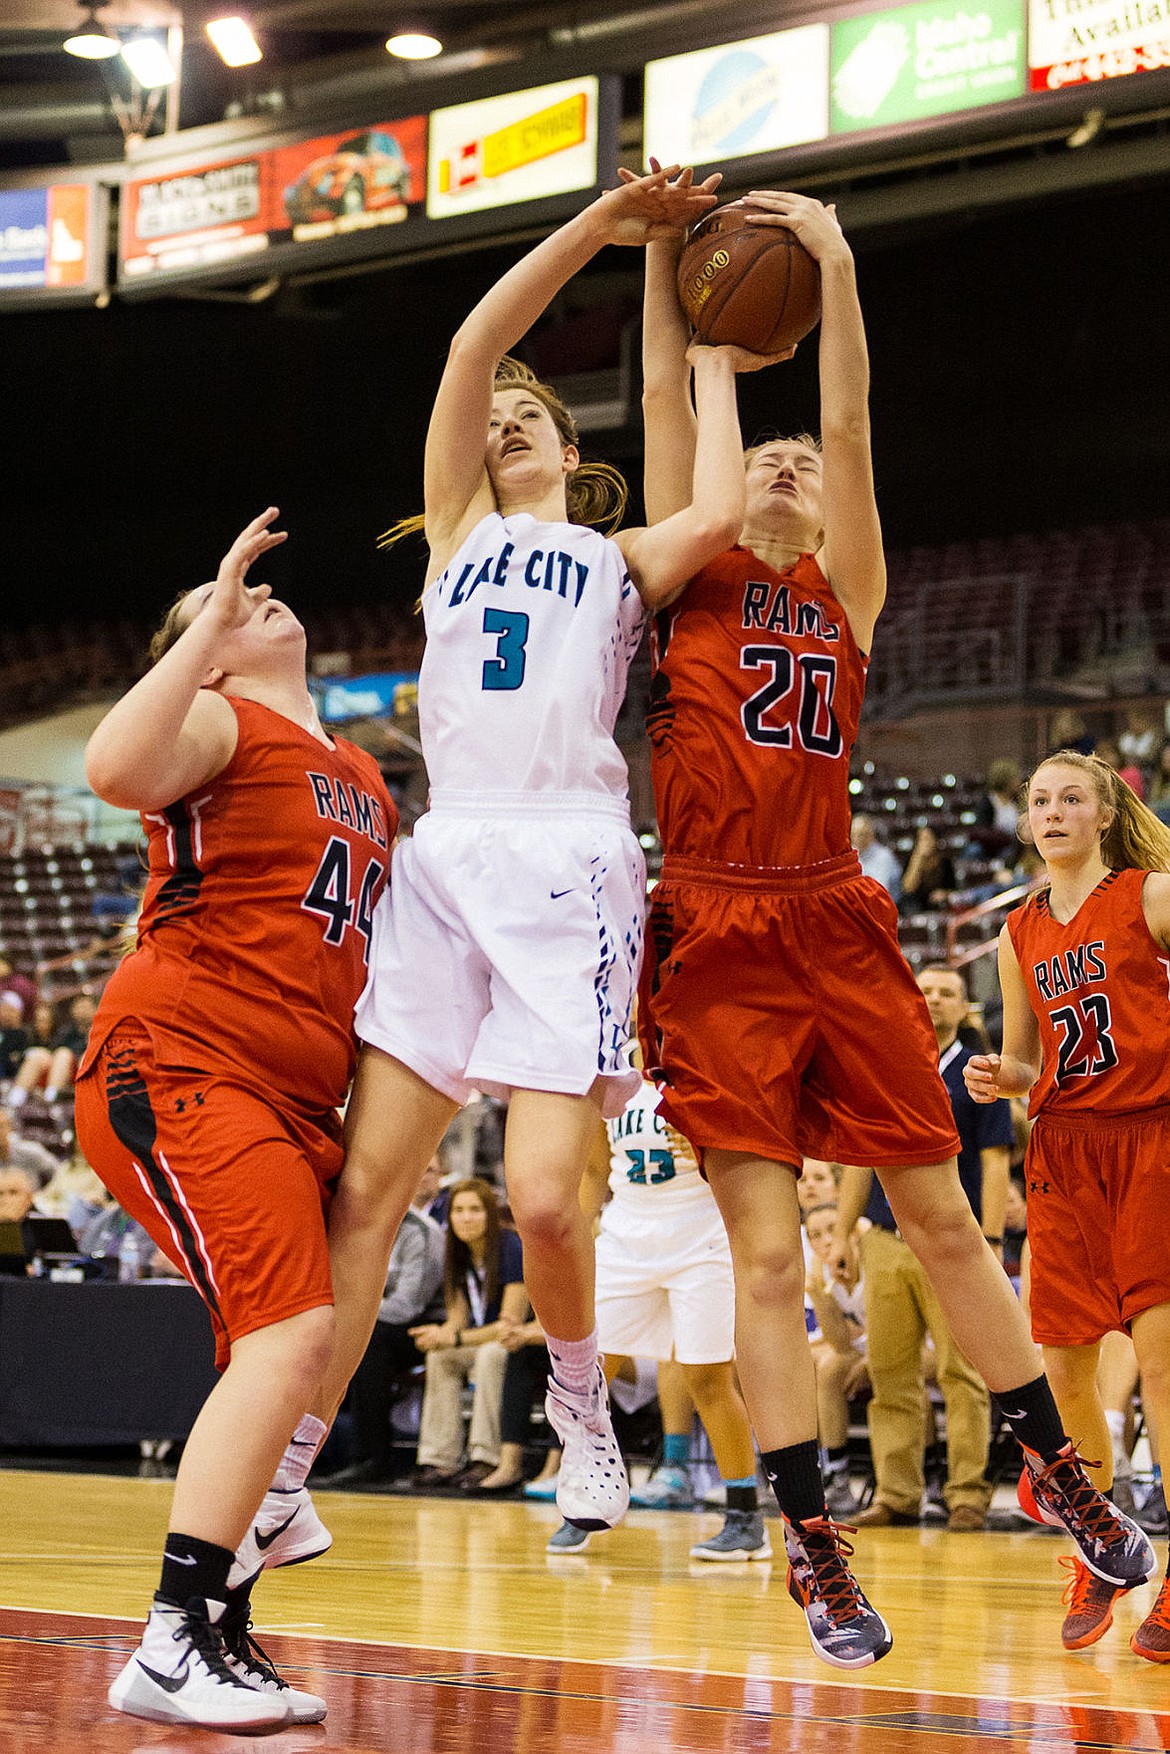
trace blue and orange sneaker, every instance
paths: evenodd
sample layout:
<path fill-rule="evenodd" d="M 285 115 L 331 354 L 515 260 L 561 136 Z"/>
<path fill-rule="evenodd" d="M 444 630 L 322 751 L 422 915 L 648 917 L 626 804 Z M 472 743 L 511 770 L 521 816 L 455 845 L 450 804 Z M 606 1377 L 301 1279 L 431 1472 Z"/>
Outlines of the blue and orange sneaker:
<path fill-rule="evenodd" d="M 889 1627 L 867 1600 L 846 1561 L 854 1549 L 841 1539 L 841 1532 L 857 1532 L 848 1525 L 835 1526 L 825 1515 L 798 1523 L 782 1519 L 789 1566 L 786 1580 L 789 1593 L 806 1614 L 813 1651 L 836 1667 L 855 1669 L 875 1663 L 891 1651 L 893 1640 Z"/>
<path fill-rule="evenodd" d="M 1074 1445 L 1070 1441 L 1052 1461 L 1045 1463 L 1037 1453 L 1024 1448 L 1028 1479 L 1021 1478 L 1017 1496 L 1023 1509 L 1036 1520 L 1065 1530 L 1077 1546 L 1081 1560 L 1096 1577 L 1123 1590 L 1145 1582 L 1158 1568 L 1153 1546 L 1137 1524 L 1117 1510 L 1110 1500 L 1092 1485 Z M 1029 1509 L 1028 1498 L 1034 1503 L 1035 1513 Z"/>

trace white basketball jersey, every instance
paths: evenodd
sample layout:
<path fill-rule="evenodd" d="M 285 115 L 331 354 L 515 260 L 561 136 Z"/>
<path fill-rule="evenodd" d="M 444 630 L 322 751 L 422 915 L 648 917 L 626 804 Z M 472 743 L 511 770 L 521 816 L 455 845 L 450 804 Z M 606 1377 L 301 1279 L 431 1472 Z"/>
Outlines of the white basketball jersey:
<path fill-rule="evenodd" d="M 615 1201 L 645 1203 L 696 1197 L 713 1199 L 694 1159 L 680 1135 L 668 1129 L 658 1110 L 661 1096 L 654 1084 L 644 1079 L 640 1090 L 630 1099 L 621 1115 L 606 1122 L 611 1154 L 610 1186 Z"/>
<path fill-rule="evenodd" d="M 492 512 L 475 527 L 445 570 L 423 594 L 426 645 L 419 682 L 420 731 L 431 789 L 486 793 L 594 794 L 609 799 L 628 797 L 628 772 L 612 733 L 625 691 L 629 664 L 641 641 L 642 606 L 618 545 L 591 528 L 568 523 L 541 523 L 525 512 L 504 517 Z"/>

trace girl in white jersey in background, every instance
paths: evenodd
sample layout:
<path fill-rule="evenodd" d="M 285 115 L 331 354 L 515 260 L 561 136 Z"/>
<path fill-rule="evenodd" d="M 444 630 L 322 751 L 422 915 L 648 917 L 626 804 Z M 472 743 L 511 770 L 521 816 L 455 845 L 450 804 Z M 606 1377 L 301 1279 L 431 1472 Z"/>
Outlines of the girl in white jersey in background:
<path fill-rule="evenodd" d="M 734 537 L 743 512 L 743 476 L 734 464 L 735 370 L 764 362 L 704 348 L 694 358 L 699 429 L 694 502 L 659 526 L 604 537 L 585 520 L 616 523 L 625 498 L 620 476 L 581 464 L 571 417 L 551 392 L 505 357 L 572 274 L 608 243 L 642 244 L 699 216 L 713 199 L 689 177 L 658 172 L 603 195 L 511 269 L 484 297 L 454 337 L 430 422 L 425 455 L 425 534 L 431 551 L 422 600 L 427 639 L 419 686 L 420 729 L 431 789 L 429 811 L 394 858 L 394 906 L 375 910 L 370 980 L 358 1009 L 358 1034 L 366 1045 L 351 1099 L 346 1177 L 330 1240 L 343 1343 L 359 1359 L 377 1310 L 391 1240 L 421 1171 L 455 1112 L 475 1088 L 510 1100 L 504 1157 L 509 1199 L 524 1246 L 527 1287 L 553 1362 L 547 1411 L 565 1449 L 557 1500 L 563 1516 L 582 1527 L 612 1526 L 625 1512 L 629 1488 L 613 1434 L 594 1330 L 592 1237 L 576 1194 L 599 1112 L 615 1116 L 641 1081 L 625 1054 L 645 903 L 643 859 L 629 824 L 626 766 L 611 736 L 647 605 L 658 608 Z"/>

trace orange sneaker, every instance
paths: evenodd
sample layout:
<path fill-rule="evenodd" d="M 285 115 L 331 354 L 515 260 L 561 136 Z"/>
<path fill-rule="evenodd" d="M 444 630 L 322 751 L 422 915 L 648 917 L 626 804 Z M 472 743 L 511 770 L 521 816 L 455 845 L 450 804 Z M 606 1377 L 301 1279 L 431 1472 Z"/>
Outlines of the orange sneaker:
<path fill-rule="evenodd" d="M 1133 1634 L 1130 1641 L 1131 1648 L 1136 1654 L 1153 1662 L 1164 1663 L 1170 1662 L 1170 1574 L 1163 1581 L 1154 1606 L 1150 1613 Z"/>
<path fill-rule="evenodd" d="M 1058 1561 L 1070 1574 L 1062 1598 L 1067 1610 L 1061 1633 L 1063 1647 L 1070 1650 L 1083 1649 L 1097 1642 L 1112 1625 L 1114 1603 L 1125 1591 L 1096 1577 L 1078 1557 L 1064 1556 Z"/>

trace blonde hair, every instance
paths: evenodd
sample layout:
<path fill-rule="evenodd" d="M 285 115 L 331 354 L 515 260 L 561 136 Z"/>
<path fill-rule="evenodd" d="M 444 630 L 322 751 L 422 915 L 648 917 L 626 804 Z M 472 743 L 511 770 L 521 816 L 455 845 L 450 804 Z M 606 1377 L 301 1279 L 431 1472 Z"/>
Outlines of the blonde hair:
<path fill-rule="evenodd" d="M 566 482 L 568 522 L 598 527 L 607 536 L 619 526 L 628 502 L 628 488 L 622 473 L 604 462 L 581 462 Z M 521 389 L 544 406 L 550 415 L 563 445 L 577 446 L 579 442 L 577 425 L 568 407 L 549 385 L 542 383 L 524 362 L 507 355 L 497 365 L 492 393 Z M 398 521 L 378 538 L 377 546 L 384 550 L 406 536 L 423 531 L 425 524 L 425 514 L 415 514 Z"/>
<path fill-rule="evenodd" d="M 819 457 L 823 454 L 822 440 L 816 435 L 806 431 L 791 435 L 775 433 L 761 435 L 743 452 L 745 471 L 761 451 L 775 444 L 799 445 L 809 450 Z"/>
<path fill-rule="evenodd" d="M 1050 765 L 1068 766 L 1084 774 L 1095 792 L 1102 809 L 1113 817 L 1101 838 L 1101 859 L 1112 870 L 1137 869 L 1170 873 L 1170 830 L 1140 799 L 1124 779 L 1110 766 L 1095 755 L 1085 755 L 1075 750 L 1063 749 L 1043 758 L 1030 777 L 1021 796 L 1021 818 L 1018 830 L 1019 838 L 1029 844 L 1033 841 L 1027 819 L 1027 800 L 1030 787 L 1038 772 Z"/>

